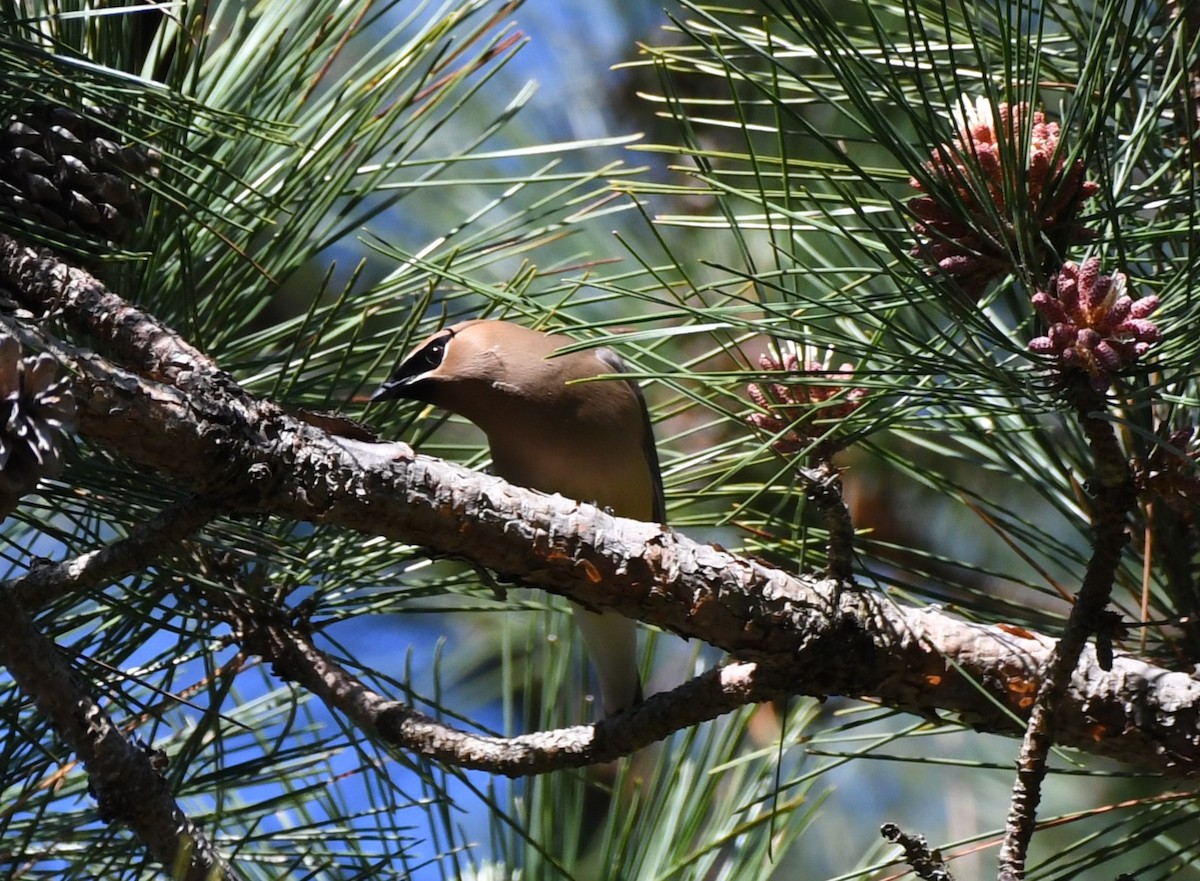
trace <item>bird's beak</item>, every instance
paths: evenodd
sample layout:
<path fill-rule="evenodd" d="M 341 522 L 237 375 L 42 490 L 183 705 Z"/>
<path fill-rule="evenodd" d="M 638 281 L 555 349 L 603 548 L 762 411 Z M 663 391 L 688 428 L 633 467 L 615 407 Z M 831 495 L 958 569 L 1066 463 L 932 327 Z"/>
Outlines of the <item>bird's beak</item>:
<path fill-rule="evenodd" d="M 405 388 L 410 382 L 409 377 L 393 377 L 377 388 L 371 395 L 367 402 L 370 403 L 401 399 L 405 397 Z"/>
<path fill-rule="evenodd" d="M 435 335 L 405 357 L 388 378 L 369 398 L 369 403 L 400 399 L 426 400 L 430 382 L 436 383 L 435 375 L 442 364 L 448 340 L 453 336 L 453 329 Z"/>

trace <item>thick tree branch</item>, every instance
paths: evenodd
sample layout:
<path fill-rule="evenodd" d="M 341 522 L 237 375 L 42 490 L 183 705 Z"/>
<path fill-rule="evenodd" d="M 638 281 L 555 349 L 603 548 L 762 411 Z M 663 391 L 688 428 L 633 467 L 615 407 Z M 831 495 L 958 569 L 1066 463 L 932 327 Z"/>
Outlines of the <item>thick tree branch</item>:
<path fill-rule="evenodd" d="M 168 327 L 112 292 L 90 274 L 58 259 L 51 251 L 27 246 L 10 236 L 0 233 L 0 273 L 18 297 L 38 318 L 60 315 L 73 327 L 97 342 L 97 347 L 112 359 L 144 376 L 186 388 L 194 375 L 210 383 L 227 378 L 209 358 Z"/>
<path fill-rule="evenodd" d="M 1037 634 L 966 624 L 939 613 L 898 607 L 879 593 L 839 589 L 837 581 L 797 577 L 645 523 L 609 517 L 591 505 L 539 494 L 414 452 L 405 444 L 372 444 L 332 436 L 247 395 L 192 393 L 138 378 L 93 355 L 75 358 L 81 390 L 80 430 L 141 466 L 154 468 L 200 496 L 221 496 L 230 509 L 328 523 L 470 559 L 500 574 L 598 608 L 611 608 L 789 672 L 791 693 L 864 697 L 913 712 L 950 711 L 979 728 L 1017 733 L 1011 715 L 1025 715 L 1053 641 Z M 1124 657 L 1103 672 L 1089 649 L 1075 669 L 1059 721 L 1057 742 L 1173 773 L 1189 773 L 1200 755 L 1200 682 Z"/>
<path fill-rule="evenodd" d="M 427 548 L 433 553 L 467 558 L 505 577 L 538 586 L 596 608 L 609 608 L 726 649 L 744 660 L 764 661 L 790 694 L 859 696 L 913 712 L 949 711 L 976 728 L 1018 733 L 1012 718 L 1026 716 L 1053 645 L 1052 639 L 1020 629 L 971 625 L 938 612 L 899 607 L 881 593 L 843 589 L 836 580 L 798 577 L 654 526 L 607 516 L 591 505 L 534 493 L 435 459 L 417 455 L 407 445 L 367 443 L 329 434 L 241 391 L 206 361 L 191 366 L 186 347 L 161 342 L 166 329 L 142 315 L 153 331 L 133 326 L 122 337 L 157 340 L 158 350 L 171 351 L 173 376 L 187 381 L 167 384 L 131 373 L 96 355 L 66 351 L 28 321 L 21 322 L 27 335 L 40 335 L 42 347 L 56 350 L 78 373 L 81 433 L 138 465 L 159 471 L 193 494 L 219 500 L 228 510 L 327 523 Z M 1056 726 L 1056 742 L 1169 773 L 1190 774 L 1200 757 L 1200 682 L 1124 656 L 1109 671 L 1101 670 L 1091 649 L 1085 648 L 1065 690 Z"/>

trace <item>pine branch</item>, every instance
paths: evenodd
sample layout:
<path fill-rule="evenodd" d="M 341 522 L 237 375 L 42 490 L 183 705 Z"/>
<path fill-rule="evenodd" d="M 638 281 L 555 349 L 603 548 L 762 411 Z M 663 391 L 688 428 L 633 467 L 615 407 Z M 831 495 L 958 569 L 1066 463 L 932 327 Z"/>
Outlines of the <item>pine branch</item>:
<path fill-rule="evenodd" d="M 36 566 L 26 575 L 7 583 L 6 588 L 24 608 L 30 610 L 42 608 L 63 596 L 114 581 L 140 570 L 212 519 L 218 511 L 216 507 L 197 500 L 190 500 L 164 510 L 158 515 L 138 525 L 127 538 L 67 561 Z"/>
<path fill-rule="evenodd" d="M 591 505 L 542 495 L 413 452 L 406 444 L 371 443 L 331 435 L 229 385 L 224 375 L 188 371 L 189 391 L 132 374 L 95 355 L 73 355 L 32 325 L 5 317 L 3 324 L 35 337 L 79 372 L 80 432 L 141 467 L 152 468 L 190 492 L 223 505 L 230 513 L 263 514 L 330 524 L 427 548 L 432 554 L 466 557 L 502 576 L 554 592 L 595 608 L 612 609 L 767 664 L 786 693 L 866 697 L 917 714 L 938 710 L 954 712 L 975 728 L 1015 733 L 1028 693 L 1051 655 L 1052 639 L 1028 631 L 968 624 L 943 613 L 900 607 L 879 593 L 847 590 L 820 578 L 796 576 L 644 523 L 609 517 Z M 1084 649 L 1063 698 L 1055 733 L 1058 743 L 1170 773 L 1185 773 L 1200 756 L 1196 722 L 1200 709 L 1200 683 L 1123 655 L 1102 671 L 1092 650 Z M 321 676 L 303 645 L 288 664 L 309 656 L 307 676 Z"/>
<path fill-rule="evenodd" d="M 154 859 L 180 881 L 220 881 L 239 878 L 173 798 L 162 775 L 153 767 L 150 754 L 130 741 L 92 695 L 83 688 L 54 643 L 39 631 L 11 590 L 0 590 L 0 617 L 6 622 L 0 636 L 0 659 L 22 691 L 32 699 L 88 770 L 90 789 L 96 799 L 101 820 L 127 825 L 138 836 Z"/>
<path fill-rule="evenodd" d="M 955 881 L 939 853 L 931 852 L 924 836 L 905 832 L 896 824 L 888 823 L 881 826 L 881 834 L 886 840 L 900 845 L 904 851 L 906 861 L 917 876 L 925 881 Z"/>
<path fill-rule="evenodd" d="M 361 730 L 387 745 L 455 766 L 513 777 L 519 777 L 603 763 L 631 754 L 679 730 L 713 719 L 747 704 L 784 697 L 789 677 L 767 665 L 739 661 L 715 668 L 666 693 L 655 695 L 636 707 L 596 723 L 505 738 L 485 736 L 462 730 L 380 695 L 318 650 L 308 637 L 289 624 L 277 610 L 265 611 L 227 597 L 216 599 L 246 649 L 268 660 L 274 673 L 313 692 L 331 708 L 344 714 Z"/>
<path fill-rule="evenodd" d="M 1104 397 L 1082 375 L 1075 378 L 1067 396 L 1087 436 L 1095 461 L 1092 557 L 1074 602 L 1063 634 L 1047 662 L 1022 743 L 999 862 L 1001 881 L 1020 881 L 1025 878 L 1027 853 L 1036 825 L 1036 815 L 1051 748 L 1056 738 L 1060 706 L 1065 691 L 1089 637 L 1101 631 L 1103 613 L 1109 601 L 1116 573 L 1127 541 L 1127 523 L 1136 500 L 1132 473 L 1109 420 L 1102 418 L 1105 407 Z"/>

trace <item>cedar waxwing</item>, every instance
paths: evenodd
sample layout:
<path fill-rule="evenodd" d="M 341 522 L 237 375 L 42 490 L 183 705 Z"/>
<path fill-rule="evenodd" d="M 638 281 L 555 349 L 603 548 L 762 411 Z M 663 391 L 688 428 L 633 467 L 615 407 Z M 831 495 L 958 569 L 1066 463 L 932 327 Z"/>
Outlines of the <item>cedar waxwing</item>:
<path fill-rule="evenodd" d="M 457 324 L 432 335 L 410 352 L 370 400 L 412 399 L 438 406 L 469 419 L 487 435 L 496 474 L 514 484 L 597 504 L 620 516 L 660 523 L 665 521 L 665 503 L 659 466 L 648 412 L 640 389 L 633 380 L 568 383 L 600 375 L 629 371 L 616 352 L 603 348 L 551 357 L 555 351 L 573 342 L 568 337 L 549 335 L 501 320 L 477 320 Z M 575 605 L 574 612 L 599 681 L 604 712 L 610 716 L 642 700 L 637 658 L 635 621 L 613 612 L 596 613 Z"/>

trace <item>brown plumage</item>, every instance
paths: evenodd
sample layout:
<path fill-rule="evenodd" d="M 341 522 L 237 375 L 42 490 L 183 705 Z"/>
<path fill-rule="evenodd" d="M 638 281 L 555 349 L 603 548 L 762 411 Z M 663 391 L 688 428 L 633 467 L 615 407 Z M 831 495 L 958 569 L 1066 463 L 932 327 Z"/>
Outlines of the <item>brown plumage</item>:
<path fill-rule="evenodd" d="M 565 336 L 549 335 L 504 321 L 482 320 L 459 323 L 432 335 L 413 350 L 370 400 L 415 399 L 458 413 L 476 424 L 488 437 L 496 474 L 513 483 L 599 505 L 620 516 L 656 522 L 666 519 L 662 484 L 648 412 L 637 384 L 626 380 L 573 382 L 601 375 L 627 372 L 626 364 L 610 349 L 596 349 L 552 357 L 556 351 L 573 342 Z M 642 699 L 637 664 L 635 622 L 615 613 L 594 613 L 575 606 L 576 617 L 598 676 L 606 715 L 625 709 Z"/>

